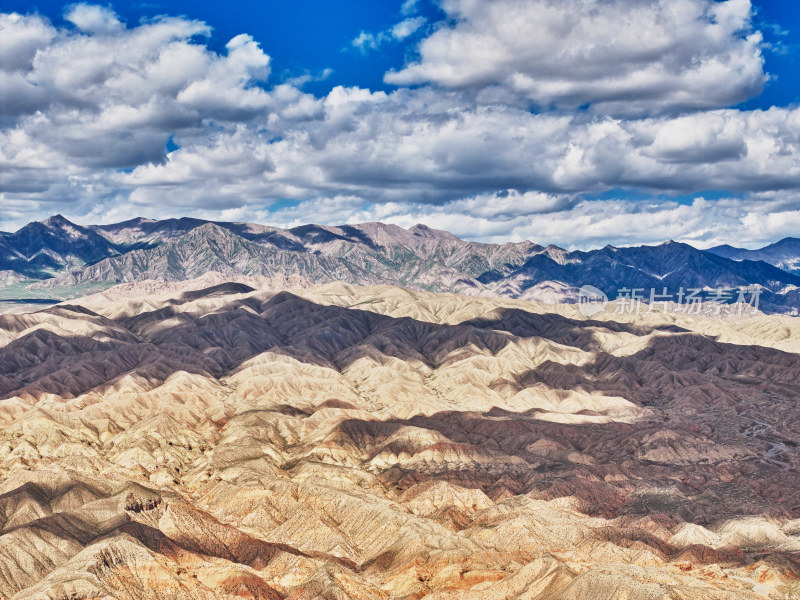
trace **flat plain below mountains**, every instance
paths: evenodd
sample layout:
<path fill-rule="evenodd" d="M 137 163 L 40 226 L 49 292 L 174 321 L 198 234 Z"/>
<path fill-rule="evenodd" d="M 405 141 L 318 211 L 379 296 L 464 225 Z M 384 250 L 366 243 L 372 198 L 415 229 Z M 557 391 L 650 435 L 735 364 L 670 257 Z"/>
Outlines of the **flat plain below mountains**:
<path fill-rule="evenodd" d="M 587 320 L 574 306 L 412 291 L 390 286 L 359 287 L 338 283 L 279 292 L 256 278 L 210 283 L 139 282 L 34 312 L 0 315 L 0 598 L 35 600 L 164 599 L 429 600 L 720 600 L 777 598 L 800 577 L 800 320 L 780 315 L 721 318 L 653 311 L 636 317 L 605 312 Z"/>

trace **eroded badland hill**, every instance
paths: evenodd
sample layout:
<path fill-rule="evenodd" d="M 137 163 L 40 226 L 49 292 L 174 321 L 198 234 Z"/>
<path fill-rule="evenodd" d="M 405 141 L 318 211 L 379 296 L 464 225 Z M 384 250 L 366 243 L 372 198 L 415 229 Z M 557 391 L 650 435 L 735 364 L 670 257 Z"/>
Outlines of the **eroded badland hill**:
<path fill-rule="evenodd" d="M 239 281 L 198 289 L 176 284 L 140 283 L 32 313 L 0 315 L 0 598 L 35 600 L 156 599 L 388 599 L 551 600 L 586 599 L 763 599 L 800 577 L 800 320 L 776 315 L 725 319 L 657 312 L 636 316 L 605 314 L 587 320 L 572 306 L 333 284 L 291 291 L 270 291 Z"/>

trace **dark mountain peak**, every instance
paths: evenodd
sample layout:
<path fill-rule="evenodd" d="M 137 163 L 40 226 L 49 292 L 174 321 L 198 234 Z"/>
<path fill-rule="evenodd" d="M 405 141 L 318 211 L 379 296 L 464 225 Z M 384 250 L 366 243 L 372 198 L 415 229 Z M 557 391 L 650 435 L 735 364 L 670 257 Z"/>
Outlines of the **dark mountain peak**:
<path fill-rule="evenodd" d="M 21 236 L 30 235 L 34 232 L 40 233 L 56 230 L 62 230 L 67 227 L 79 228 L 79 226 L 73 224 L 61 215 L 54 215 L 40 221 L 33 221 L 23 226 L 12 235 Z"/>
<path fill-rule="evenodd" d="M 711 254 L 739 261 L 763 261 L 783 270 L 794 273 L 800 273 L 800 238 L 787 237 L 777 242 L 756 250 L 751 250 L 724 245 L 711 248 L 706 252 Z"/>
<path fill-rule="evenodd" d="M 50 228 L 55 228 L 72 227 L 78 229 L 83 229 L 82 227 L 75 224 L 70 221 L 60 214 L 56 214 L 41 221 L 41 225 L 42 224 Z"/>
<path fill-rule="evenodd" d="M 41 221 L 31 222 L 14 233 L 3 237 L 5 250 L 0 257 L 0 270 L 11 269 L 18 273 L 37 278 L 49 276 L 61 271 L 81 267 L 118 253 L 116 248 L 104 238 L 93 231 L 71 222 L 62 215 L 58 214 Z"/>
<path fill-rule="evenodd" d="M 615 249 L 622 253 L 634 256 L 638 255 L 657 256 L 683 256 L 697 254 L 704 254 L 702 251 L 686 243 L 671 240 L 655 245 L 644 245 L 619 248 Z"/>
<path fill-rule="evenodd" d="M 659 244 L 647 245 L 646 244 L 638 246 L 638 248 L 648 248 L 653 249 L 664 250 L 689 249 L 693 251 L 699 252 L 700 250 L 688 244 L 670 239 Z"/>
<path fill-rule="evenodd" d="M 800 238 L 787 237 L 782 239 L 777 242 L 766 247 L 763 249 L 773 248 L 771 249 L 783 248 L 788 246 L 793 248 L 800 247 Z"/>
<path fill-rule="evenodd" d="M 732 246 L 733 245 L 725 244 L 724 245 L 720 245 L 709 248 L 706 251 L 713 254 L 727 258 L 732 258 L 738 255 L 743 252 L 748 252 L 745 249 Z"/>
<path fill-rule="evenodd" d="M 16 238 L 16 244 L 24 243 L 30 246 L 29 250 L 38 245 L 42 246 L 39 250 L 46 249 L 51 243 L 62 244 L 76 243 L 84 245 L 93 243 L 102 238 L 89 229 L 72 222 L 59 214 L 43 220 L 29 223 L 11 235 Z"/>
<path fill-rule="evenodd" d="M 52 228 L 45 223 L 45 221 L 35 221 L 28 223 L 12 234 L 14 236 L 18 236 L 29 235 L 33 232 L 46 232 L 51 230 Z"/>

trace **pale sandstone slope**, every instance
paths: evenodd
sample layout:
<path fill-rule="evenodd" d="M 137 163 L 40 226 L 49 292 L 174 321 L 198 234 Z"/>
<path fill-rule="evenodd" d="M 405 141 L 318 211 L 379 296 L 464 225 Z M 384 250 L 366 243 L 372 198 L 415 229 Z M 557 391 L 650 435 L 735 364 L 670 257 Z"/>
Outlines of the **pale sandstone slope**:
<path fill-rule="evenodd" d="M 800 414 L 800 322 L 781 316 L 726 319 L 665 313 L 584 318 L 571 306 L 415 292 L 386 286 L 363 288 L 339 284 L 277 292 L 286 282 L 253 280 L 134 284 L 31 314 L 0 317 L 0 598 L 288 598 L 293 599 L 446 598 L 563 600 L 585 598 L 753 599 L 800 574 L 798 418 Z"/>

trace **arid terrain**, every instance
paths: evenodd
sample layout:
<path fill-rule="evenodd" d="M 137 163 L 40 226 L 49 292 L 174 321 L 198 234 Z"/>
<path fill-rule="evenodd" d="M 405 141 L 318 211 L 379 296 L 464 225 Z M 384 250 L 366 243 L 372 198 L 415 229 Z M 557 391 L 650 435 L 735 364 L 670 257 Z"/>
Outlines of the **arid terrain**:
<path fill-rule="evenodd" d="M 248 599 L 612 600 L 752 600 L 789 597 L 779 590 L 800 578 L 800 319 L 778 315 L 723 318 L 656 311 L 619 316 L 610 309 L 587 320 L 574 306 L 412 291 L 392 286 L 358 287 L 338 283 L 280 291 L 292 282 L 240 277 L 234 281 L 205 279 L 193 282 L 138 282 L 35 312 L 0 315 L 0 598 L 33 600 Z"/>
<path fill-rule="evenodd" d="M 709 296 L 715 290 L 725 290 L 735 300 L 740 291 L 758 288 L 761 312 L 799 315 L 800 297 L 800 239 L 788 238 L 755 252 L 728 246 L 703 250 L 672 241 L 657 245 L 619 248 L 608 245 L 592 251 L 569 251 L 554 245 L 543 246 L 529 241 L 495 244 L 466 241 L 450 233 L 418 224 L 409 228 L 378 222 L 339 226 L 303 225 L 288 230 L 254 223 L 213 222 L 190 218 L 155 220 L 139 218 L 115 224 L 80 226 L 59 215 L 30 223 L 14 233 L 0 232 L 0 308 L 26 300 L 68 300 L 106 289 L 116 284 L 154 280 L 178 283 L 216 272 L 231 280 L 247 277 L 291 280 L 292 288 L 341 282 L 359 285 L 396 285 L 415 290 L 531 300 L 549 303 L 574 302 L 582 285 L 591 284 L 613 299 L 620 298 L 623 289 L 657 290 L 679 303 L 681 290 L 695 290 Z"/>

